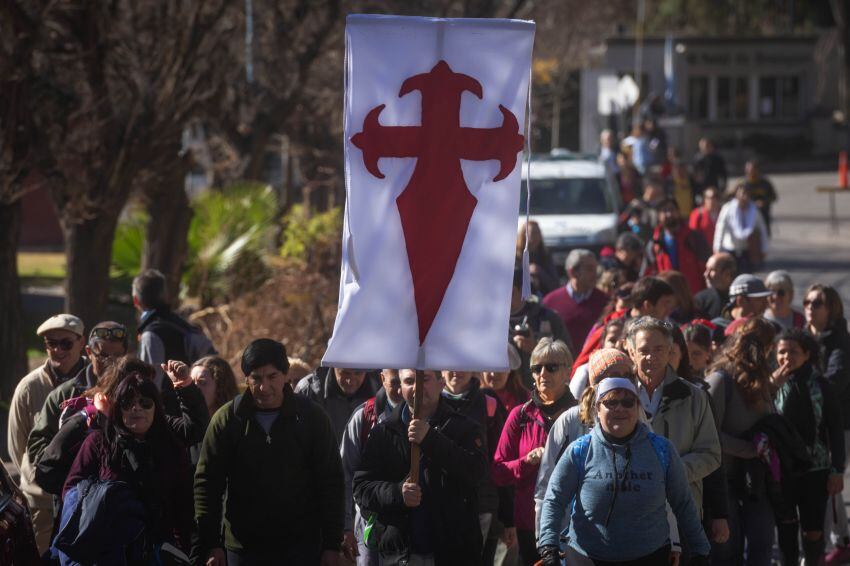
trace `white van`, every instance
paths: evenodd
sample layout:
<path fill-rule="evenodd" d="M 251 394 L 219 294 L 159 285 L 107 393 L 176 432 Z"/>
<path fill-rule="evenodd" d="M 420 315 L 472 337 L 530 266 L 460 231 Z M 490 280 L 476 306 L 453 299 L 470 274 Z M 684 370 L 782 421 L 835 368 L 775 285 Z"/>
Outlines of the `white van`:
<path fill-rule="evenodd" d="M 605 167 L 591 156 L 576 154 L 561 150 L 554 150 L 551 155 L 534 156 L 531 165 L 531 211 L 530 218 L 539 224 L 544 241 L 552 256 L 553 262 L 562 271 L 568 251 L 577 248 L 587 248 L 597 253 L 605 246 L 614 246 L 618 233 L 618 212 L 621 207 L 619 193 L 615 188 L 613 179 L 606 176 Z M 519 227 L 525 222 L 527 189 L 526 168 L 523 166 L 523 175 Z"/>

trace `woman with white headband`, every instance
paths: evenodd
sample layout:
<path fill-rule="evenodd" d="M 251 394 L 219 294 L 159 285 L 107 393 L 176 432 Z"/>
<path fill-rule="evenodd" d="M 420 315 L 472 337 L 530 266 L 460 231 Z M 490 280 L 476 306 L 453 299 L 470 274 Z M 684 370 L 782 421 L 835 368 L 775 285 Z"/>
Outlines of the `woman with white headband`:
<path fill-rule="evenodd" d="M 707 564 L 710 548 L 689 489 L 684 467 L 673 445 L 665 438 L 654 434 L 647 425 L 639 422 L 640 404 L 635 385 L 626 378 L 610 377 L 600 382 L 596 390 L 596 424 L 591 431 L 571 444 L 556 466 L 551 478 L 541 512 L 539 547 L 544 566 L 561 565 L 560 525 L 566 512 L 571 514 L 565 561 L 571 566 L 597 566 L 614 562 L 624 565 L 669 566 L 670 546 L 666 507 L 668 501 L 676 517 L 680 531 L 692 553 L 691 562 L 698 566 Z"/>

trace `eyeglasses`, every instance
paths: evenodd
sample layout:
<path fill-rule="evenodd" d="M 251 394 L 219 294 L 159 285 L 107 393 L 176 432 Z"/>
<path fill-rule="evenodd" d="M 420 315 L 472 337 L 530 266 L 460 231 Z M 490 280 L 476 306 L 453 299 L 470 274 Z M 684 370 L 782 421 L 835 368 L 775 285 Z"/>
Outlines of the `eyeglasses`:
<path fill-rule="evenodd" d="M 118 355 L 109 354 L 100 352 L 92 352 L 92 357 L 102 363 L 110 362 L 112 360 L 117 359 Z"/>
<path fill-rule="evenodd" d="M 60 349 L 64 351 L 69 351 L 75 346 L 75 341 L 68 339 L 58 340 L 60 341 L 45 339 L 45 347 L 50 350 L 55 350 Z"/>
<path fill-rule="evenodd" d="M 807 307 L 811 306 L 812 309 L 816 309 L 824 306 L 825 302 L 821 299 L 809 300 L 807 299 L 803 301 L 803 307 Z"/>
<path fill-rule="evenodd" d="M 137 405 L 143 410 L 149 410 L 153 408 L 155 404 L 153 400 L 147 397 L 139 397 L 132 399 L 123 401 L 120 405 L 123 411 L 129 411 Z"/>
<path fill-rule="evenodd" d="M 632 397 L 628 397 L 623 399 L 608 399 L 601 401 L 601 404 L 605 406 L 609 410 L 614 410 L 621 406 L 626 409 L 630 409 L 634 407 L 636 403 L 636 399 Z"/>
<path fill-rule="evenodd" d="M 95 327 L 90 334 L 90 338 L 96 337 L 101 339 L 121 341 L 126 337 L 127 333 L 125 327 Z"/>
<path fill-rule="evenodd" d="M 787 292 L 783 289 L 777 289 L 772 291 L 773 295 L 779 298 L 784 298 Z"/>
<path fill-rule="evenodd" d="M 550 373 L 556 372 L 559 368 L 564 366 L 564 364 L 558 363 L 549 363 L 545 364 L 536 364 L 531 366 L 531 370 L 534 374 L 538 374 L 542 373 L 543 369 Z"/>

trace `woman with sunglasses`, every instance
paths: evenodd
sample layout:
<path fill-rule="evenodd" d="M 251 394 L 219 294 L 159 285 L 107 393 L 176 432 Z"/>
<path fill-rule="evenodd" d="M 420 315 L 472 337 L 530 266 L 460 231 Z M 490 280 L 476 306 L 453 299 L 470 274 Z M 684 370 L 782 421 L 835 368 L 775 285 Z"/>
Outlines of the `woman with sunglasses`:
<path fill-rule="evenodd" d="M 194 521 L 192 473 L 185 448 L 174 435 L 166 420 L 160 393 L 150 376 L 152 369 L 148 372 L 133 372 L 123 378 L 114 391 L 114 401 L 104 428 L 90 433 L 81 446 L 64 486 L 63 497 L 82 480 L 87 478 L 126 482 L 144 507 L 144 540 L 155 548 L 170 542 L 188 553 Z M 145 548 L 144 552 L 151 552 L 153 548 Z"/>
<path fill-rule="evenodd" d="M 572 443 L 556 465 L 548 486 L 541 513 L 539 547 L 544 566 L 560 565 L 560 535 L 562 522 L 566 514 L 570 513 L 569 539 L 566 548 L 566 563 L 572 566 L 590 566 L 612 563 L 669 566 L 671 555 L 667 510 L 668 502 L 692 555 L 691 564 L 707 564 L 710 547 L 703 530 L 687 479 L 684 465 L 670 441 L 653 433 L 640 419 L 641 406 L 635 385 L 626 378 L 611 377 L 601 381 L 596 389 L 594 406 L 596 424 L 589 434 Z"/>
<path fill-rule="evenodd" d="M 534 498 L 535 482 L 548 433 L 557 418 L 576 403 L 567 386 L 573 359 L 568 347 L 564 342 L 543 337 L 531 354 L 531 367 L 534 383 L 531 400 L 511 410 L 504 427 L 494 457 L 492 476 L 496 486 L 514 486 L 514 516 L 522 563 L 530 565 L 535 563 L 538 559 L 535 541 Z"/>
<path fill-rule="evenodd" d="M 748 481 L 754 465 L 764 454 L 764 445 L 753 442 L 750 430 L 766 415 L 776 412 L 772 397 L 773 388 L 769 368 L 769 358 L 775 333 L 772 324 L 762 319 L 754 318 L 746 323 L 739 332 L 731 337 L 729 345 L 720 352 L 716 361 L 709 367 L 707 379 L 723 453 L 722 464 L 725 470 L 727 481 L 729 539 L 723 544 L 716 543 L 711 554 L 715 564 L 728 564 L 746 555 L 745 564 L 749 566 L 770 566 L 774 539 L 774 515 L 764 482 Z"/>
<path fill-rule="evenodd" d="M 539 535 L 540 512 L 550 478 L 555 466 L 569 444 L 588 432 L 594 423 L 593 408 L 595 401 L 595 388 L 603 379 L 613 376 L 631 376 L 633 372 L 633 365 L 628 355 L 618 349 L 605 348 L 592 352 L 589 364 L 589 382 L 580 395 L 578 405 L 571 407 L 556 420 L 549 433 L 542 457 L 535 488 L 535 513 Z"/>
<path fill-rule="evenodd" d="M 845 453 L 850 455 L 850 340 L 841 297 L 833 287 L 815 283 L 806 290 L 803 302 L 805 321 L 804 329 L 814 336 L 821 349 L 819 359 L 821 363 L 822 375 L 832 384 L 842 411 L 845 442 Z M 833 499 L 835 514 L 831 508 L 827 511 L 827 529 L 831 531 L 831 541 L 837 545 L 828 555 L 830 563 L 837 558 L 850 559 L 850 534 L 843 497 L 840 492 Z"/>
<path fill-rule="evenodd" d="M 779 270 L 769 273 L 765 280 L 765 286 L 772 293 L 768 298 L 768 306 L 763 317 L 779 325 L 782 329 L 803 328 L 805 321 L 804 315 L 790 307 L 794 297 L 793 283 L 789 273 L 783 270 Z"/>

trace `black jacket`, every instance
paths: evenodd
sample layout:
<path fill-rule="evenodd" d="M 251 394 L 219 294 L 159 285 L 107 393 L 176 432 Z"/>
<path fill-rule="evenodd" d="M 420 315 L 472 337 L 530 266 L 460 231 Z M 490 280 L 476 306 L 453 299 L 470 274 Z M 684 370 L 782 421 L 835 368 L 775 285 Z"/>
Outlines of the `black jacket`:
<path fill-rule="evenodd" d="M 850 430 L 850 336 L 847 329 L 847 323 L 845 319 L 841 318 L 817 337 L 821 347 L 821 354 L 823 366 L 823 375 L 830 383 L 838 399 L 842 412 L 844 430 Z"/>
<path fill-rule="evenodd" d="M 447 391 L 443 390 L 443 399 L 450 407 L 478 423 L 484 443 L 483 449 L 488 459 L 488 465 L 478 489 L 479 499 L 479 513 L 498 513 L 499 520 L 506 526 L 514 526 L 513 488 L 509 487 L 497 488 L 493 482 L 489 472 L 498 442 L 507 417 L 507 412 L 492 389 L 482 388 L 478 379 L 473 378 L 470 382 L 470 388 L 460 399 L 452 398 Z"/>
<path fill-rule="evenodd" d="M 256 408 L 250 390 L 220 408 L 213 416 L 204 440 L 196 470 L 194 487 L 195 509 L 202 555 L 216 547 L 258 555 L 274 553 L 280 558 L 297 547 L 317 558 L 321 550 L 339 551 L 343 533 L 344 507 L 344 481 L 338 444 L 333 435 L 328 417 L 320 407 L 301 396 L 295 395 L 287 385 L 279 413 L 268 434 L 255 418 Z"/>
<path fill-rule="evenodd" d="M 401 487 L 410 470 L 410 445 L 407 434 L 406 404 L 399 405 L 388 420 L 375 426 L 366 444 L 360 468 L 354 475 L 354 496 L 365 517 L 376 514 L 373 532 L 383 562 L 389 564 L 406 564 L 411 552 L 412 538 L 428 538 L 437 564 L 480 564 L 483 544 L 477 509 L 477 488 L 485 471 L 486 459 L 480 427 L 472 420 L 454 411 L 442 399 L 436 412 L 429 420 L 431 427 L 421 445 L 422 454 L 420 483 L 423 487 L 423 498 L 418 513 L 404 504 Z M 411 524 L 418 524 L 420 530 L 414 533 Z"/>
<path fill-rule="evenodd" d="M 83 413 L 72 416 L 59 428 L 57 418 L 49 437 L 43 434 L 42 439 L 47 443 L 41 448 L 35 468 L 35 481 L 45 492 L 60 496 L 67 475 L 83 441 L 91 428 L 101 429 L 106 419 L 99 412 L 91 424 Z M 177 439 L 187 447 L 203 438 L 209 418 L 203 395 L 194 383 L 175 391 L 169 380 L 162 393 L 166 421 Z"/>

